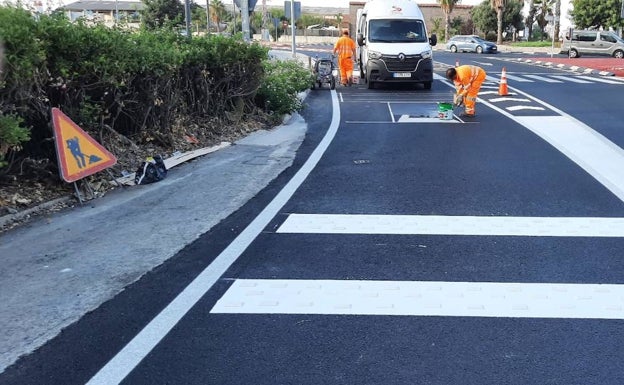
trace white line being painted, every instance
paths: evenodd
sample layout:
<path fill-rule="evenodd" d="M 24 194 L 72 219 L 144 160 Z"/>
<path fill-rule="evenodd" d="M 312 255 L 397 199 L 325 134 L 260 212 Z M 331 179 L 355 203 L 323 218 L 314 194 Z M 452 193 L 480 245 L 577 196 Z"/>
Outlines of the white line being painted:
<path fill-rule="evenodd" d="M 218 280 L 268 224 L 303 182 L 319 161 L 336 134 L 340 121 L 340 108 L 336 91 L 331 90 L 333 115 L 330 126 L 324 137 L 305 163 L 293 177 L 265 208 L 206 269 L 201 272 L 178 296 L 147 325 L 86 384 L 88 385 L 112 385 L 119 384 L 147 355 Z"/>
<path fill-rule="evenodd" d="M 530 100 L 525 98 L 502 97 L 501 97 L 499 98 L 494 98 L 487 100 L 491 103 L 495 103 L 507 101 L 520 102 L 530 102 Z"/>
<path fill-rule="evenodd" d="M 503 283 L 488 282 L 386 281 L 341 280 L 236 280 L 212 309 L 210 313 L 245 314 L 288 314 L 434 316 L 540 318 L 600 319 L 624 319 L 624 285 L 604 284 Z"/>
<path fill-rule="evenodd" d="M 426 117 L 410 117 L 410 115 L 402 115 L 396 123 L 459 123 L 459 121 L 452 119 L 445 119 Z"/>
<path fill-rule="evenodd" d="M 516 236 L 539 237 L 624 237 L 624 218 L 568 217 L 514 217 L 474 216 L 374 215 L 361 214 L 357 215 L 331 214 L 290 214 L 284 223 L 277 229 L 277 233 L 348 234 L 387 234 L 410 235 L 450 235 L 473 236 Z"/>
<path fill-rule="evenodd" d="M 542 107 L 536 106 L 513 106 L 505 108 L 507 109 L 507 110 L 515 112 L 515 111 L 530 110 L 538 111 L 542 111 L 546 110 Z"/>

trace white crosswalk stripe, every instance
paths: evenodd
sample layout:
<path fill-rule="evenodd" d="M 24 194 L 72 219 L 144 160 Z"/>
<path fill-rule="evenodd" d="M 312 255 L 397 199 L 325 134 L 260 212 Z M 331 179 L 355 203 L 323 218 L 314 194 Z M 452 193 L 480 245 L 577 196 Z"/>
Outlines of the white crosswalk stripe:
<path fill-rule="evenodd" d="M 585 76 L 579 76 L 578 78 L 592 81 L 597 82 L 609 84 L 624 84 L 623 82 L 606 78 L 601 78 Z"/>
<path fill-rule="evenodd" d="M 373 315 L 477 317 L 624 319 L 624 285 L 608 284 L 571 284 L 529 283 L 472 282 L 406 281 L 346 280 L 291 280 L 269 279 L 237 279 L 212 309 L 210 313 L 245 314 L 307 314 L 330 315 Z"/>
<path fill-rule="evenodd" d="M 549 83 L 563 83 L 563 81 L 557 79 L 553 79 L 545 76 L 535 75 L 523 75 L 526 77 L 537 80 Z"/>
<path fill-rule="evenodd" d="M 587 80 L 581 79 L 579 79 L 575 76 L 568 76 L 558 75 L 554 75 L 551 77 L 558 79 L 559 79 L 570 82 L 582 84 L 589 84 L 593 82 Z"/>

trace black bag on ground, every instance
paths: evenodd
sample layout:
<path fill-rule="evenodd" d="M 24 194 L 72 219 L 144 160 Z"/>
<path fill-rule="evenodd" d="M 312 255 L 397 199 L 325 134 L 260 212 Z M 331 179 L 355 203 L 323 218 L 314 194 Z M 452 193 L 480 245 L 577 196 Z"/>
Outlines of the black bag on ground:
<path fill-rule="evenodd" d="M 142 162 L 136 172 L 135 177 L 135 182 L 137 185 L 153 183 L 161 180 L 165 178 L 167 174 L 167 170 L 163 160 L 160 155 L 156 155 L 153 157 L 147 158 L 146 161 Z"/>

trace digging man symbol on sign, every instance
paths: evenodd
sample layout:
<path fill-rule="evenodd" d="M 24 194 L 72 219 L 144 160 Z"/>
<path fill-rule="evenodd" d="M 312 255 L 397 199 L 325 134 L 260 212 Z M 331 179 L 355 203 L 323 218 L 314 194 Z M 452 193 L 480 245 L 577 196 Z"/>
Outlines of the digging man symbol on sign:
<path fill-rule="evenodd" d="M 74 137 L 66 140 L 67 147 L 70 151 L 76 161 L 77 165 L 80 169 L 86 167 L 85 154 L 81 151 L 80 147 L 80 143 L 78 137 Z M 89 164 L 97 162 L 102 159 L 95 155 L 91 155 L 89 158 Z"/>

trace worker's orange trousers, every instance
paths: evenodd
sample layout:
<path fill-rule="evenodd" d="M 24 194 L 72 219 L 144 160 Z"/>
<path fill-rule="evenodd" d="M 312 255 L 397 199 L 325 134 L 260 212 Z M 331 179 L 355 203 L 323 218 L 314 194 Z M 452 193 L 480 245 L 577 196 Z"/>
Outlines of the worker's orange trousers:
<path fill-rule="evenodd" d="M 482 84 L 486 78 L 486 74 L 483 70 L 479 74 L 471 84 L 467 91 L 466 96 L 464 100 L 465 106 L 465 113 L 471 115 L 475 115 L 475 107 L 478 94 L 480 90 Z"/>
<path fill-rule="evenodd" d="M 351 78 L 353 74 L 353 60 L 350 55 L 343 57 L 339 57 L 338 63 L 340 72 L 340 78 L 342 85 L 346 85 Z"/>

